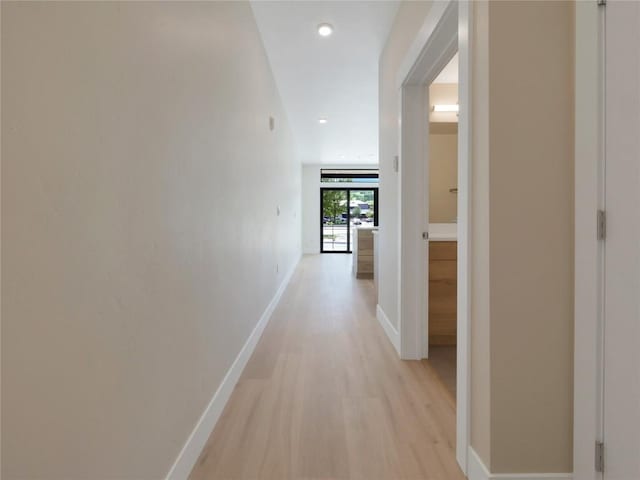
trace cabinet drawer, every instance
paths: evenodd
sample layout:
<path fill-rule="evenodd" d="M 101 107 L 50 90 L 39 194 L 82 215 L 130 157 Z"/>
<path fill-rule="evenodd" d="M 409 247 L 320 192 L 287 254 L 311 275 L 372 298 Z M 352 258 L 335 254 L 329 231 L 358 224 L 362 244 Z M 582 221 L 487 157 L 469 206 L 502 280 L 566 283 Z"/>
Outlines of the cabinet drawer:
<path fill-rule="evenodd" d="M 433 241 L 429 243 L 429 256 L 430 260 L 457 260 L 457 242 L 453 241 L 445 241 L 441 242 L 437 241 Z"/>
<path fill-rule="evenodd" d="M 457 242 L 451 241 L 444 242 L 430 242 L 429 247 L 429 345 L 456 345 L 457 297 Z"/>

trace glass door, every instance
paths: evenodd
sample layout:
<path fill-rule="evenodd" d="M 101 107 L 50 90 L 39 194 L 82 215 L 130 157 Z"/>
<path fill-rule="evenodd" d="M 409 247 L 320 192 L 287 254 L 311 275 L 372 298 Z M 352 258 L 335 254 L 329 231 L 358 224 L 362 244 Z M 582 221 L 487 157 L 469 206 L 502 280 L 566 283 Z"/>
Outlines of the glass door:
<path fill-rule="evenodd" d="M 352 228 L 372 228 L 378 224 L 377 220 L 378 188 L 359 189 L 351 188 L 321 188 L 321 204 L 320 208 L 321 226 L 321 253 L 352 253 Z"/>
<path fill-rule="evenodd" d="M 350 232 L 348 227 L 349 223 L 349 191 L 345 189 L 321 188 L 321 252 L 349 253 Z"/>

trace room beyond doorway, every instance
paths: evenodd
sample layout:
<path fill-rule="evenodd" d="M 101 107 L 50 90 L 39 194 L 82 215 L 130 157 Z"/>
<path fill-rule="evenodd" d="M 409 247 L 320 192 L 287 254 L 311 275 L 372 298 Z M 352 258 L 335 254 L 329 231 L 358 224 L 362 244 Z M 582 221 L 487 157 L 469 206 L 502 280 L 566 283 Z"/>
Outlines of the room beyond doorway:
<path fill-rule="evenodd" d="M 458 55 L 457 52 L 431 83 L 425 87 L 425 94 L 429 104 L 428 159 L 428 204 L 429 232 L 428 279 L 426 287 L 428 294 L 426 325 L 428 348 L 428 361 L 452 396 L 456 396 L 457 318 L 457 250 L 458 230 L 457 226 L 458 164 L 458 110 L 459 106 L 458 91 Z"/>

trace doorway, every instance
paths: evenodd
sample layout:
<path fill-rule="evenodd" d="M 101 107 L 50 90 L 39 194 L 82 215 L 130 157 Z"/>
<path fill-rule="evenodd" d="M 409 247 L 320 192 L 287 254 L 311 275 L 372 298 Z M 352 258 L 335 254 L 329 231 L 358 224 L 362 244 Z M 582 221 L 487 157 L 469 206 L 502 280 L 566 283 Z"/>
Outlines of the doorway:
<path fill-rule="evenodd" d="M 435 2 L 397 75 L 397 86 L 401 93 L 401 117 L 399 187 L 400 192 L 399 313 L 400 356 L 405 359 L 422 359 L 428 357 L 428 334 L 426 320 L 429 301 L 428 283 L 429 271 L 429 236 L 433 233 L 429 226 L 429 181 L 427 141 L 429 110 L 428 94 L 425 87 L 433 81 L 458 51 L 458 94 L 459 104 L 458 127 L 457 236 L 456 259 L 457 263 L 456 340 L 456 457 L 463 472 L 467 473 L 470 432 L 470 367 L 469 363 L 470 351 L 470 280 L 471 170 L 470 157 L 471 135 L 471 54 L 469 34 L 472 30 L 473 2 Z"/>
<path fill-rule="evenodd" d="M 428 278 L 426 289 L 428 300 L 426 318 L 427 344 L 425 350 L 426 361 L 435 371 L 449 393 L 455 398 L 456 392 L 457 322 L 457 227 L 458 113 L 458 56 L 457 52 L 424 91 L 428 100 L 429 120 L 427 136 L 428 144 L 428 254 Z"/>
<path fill-rule="evenodd" d="M 322 187 L 320 191 L 320 237 L 321 253 L 353 253 L 353 228 L 372 227 L 378 225 L 378 188 L 354 188 Z"/>

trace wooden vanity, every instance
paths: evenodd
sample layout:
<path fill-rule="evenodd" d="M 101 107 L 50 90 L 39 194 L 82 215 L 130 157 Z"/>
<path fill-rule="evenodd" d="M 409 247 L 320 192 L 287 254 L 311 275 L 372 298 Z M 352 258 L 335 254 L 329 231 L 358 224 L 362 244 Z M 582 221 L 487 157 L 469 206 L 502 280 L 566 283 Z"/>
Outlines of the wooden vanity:
<path fill-rule="evenodd" d="M 374 278 L 374 264 L 373 231 L 377 229 L 370 227 L 357 227 L 352 230 L 353 242 L 353 248 L 352 252 L 353 262 L 353 273 L 356 278 Z"/>
<path fill-rule="evenodd" d="M 429 345 L 455 345 L 457 336 L 457 241 L 454 235 L 432 235 L 436 238 L 430 238 L 429 245 L 429 307 L 428 311 L 429 319 Z M 432 236 L 430 227 L 430 237 Z"/>

